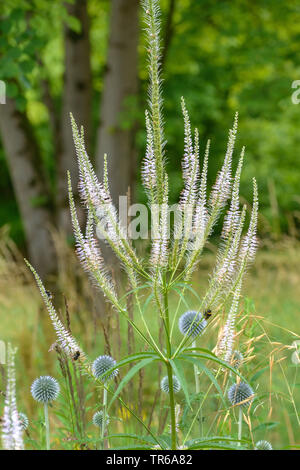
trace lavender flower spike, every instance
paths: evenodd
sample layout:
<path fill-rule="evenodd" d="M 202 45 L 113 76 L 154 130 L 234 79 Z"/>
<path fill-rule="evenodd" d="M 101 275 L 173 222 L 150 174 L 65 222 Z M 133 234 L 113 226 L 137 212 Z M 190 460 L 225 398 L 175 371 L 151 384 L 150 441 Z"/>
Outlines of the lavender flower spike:
<path fill-rule="evenodd" d="M 15 367 L 15 359 L 16 349 L 13 349 L 9 342 L 8 347 L 7 381 L 7 384 L 5 402 L 3 417 L 2 434 L 2 438 L 3 448 L 6 450 L 24 450 L 24 445 L 22 435 L 22 425 L 19 416 L 16 403 L 16 390 Z"/>

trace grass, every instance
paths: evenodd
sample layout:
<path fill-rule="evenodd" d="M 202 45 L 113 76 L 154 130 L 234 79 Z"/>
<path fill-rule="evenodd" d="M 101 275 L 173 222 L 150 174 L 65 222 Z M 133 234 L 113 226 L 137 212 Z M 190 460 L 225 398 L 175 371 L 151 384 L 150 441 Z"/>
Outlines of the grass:
<path fill-rule="evenodd" d="M 300 338 L 300 297 L 299 293 L 300 277 L 299 267 L 300 257 L 300 244 L 290 239 L 272 246 L 264 247 L 259 251 L 255 265 L 249 273 L 244 291 L 246 295 L 238 322 L 239 332 L 237 341 L 247 360 L 242 372 L 247 378 L 259 397 L 251 421 L 244 425 L 244 434 L 251 440 L 268 439 L 276 449 L 299 445 L 299 412 L 300 396 L 298 367 L 291 362 L 292 342 Z M 39 440 L 41 413 L 30 395 L 29 386 L 37 376 L 48 374 L 62 380 L 54 351 L 48 351 L 55 338 L 48 317 L 32 278 L 24 267 L 23 260 L 11 242 L 7 240 L 1 246 L 2 254 L 0 264 L 0 307 L 1 339 L 12 343 L 19 348 L 17 359 L 17 380 L 19 409 L 26 413 L 34 425 L 32 432 L 35 440 Z M 92 358 L 107 351 L 118 359 L 128 353 L 127 325 L 108 309 L 101 316 L 101 308 L 71 252 L 60 246 L 57 238 L 58 250 L 61 254 L 61 266 L 56 296 L 62 301 L 61 313 L 63 317 L 65 308 L 61 291 L 66 295 L 73 334 L 79 338 Z M 130 405 L 140 409 L 144 422 L 151 422 L 161 429 L 167 421 L 168 403 L 162 395 L 157 394 L 158 380 L 165 372 L 149 366 L 134 379 L 133 385 L 127 387 L 124 397 Z M 205 404 L 195 423 L 191 435 L 195 437 L 208 434 L 213 429 L 229 432 L 236 427 L 237 412 L 227 413 L 223 406 L 218 407 L 214 388 L 206 395 L 209 386 L 205 376 L 200 374 L 200 386 Z M 140 428 L 125 408 L 114 407 L 111 427 L 114 432 L 125 432 L 140 433 Z M 98 394 L 89 384 L 85 384 L 87 415 L 86 419 L 88 436 L 95 439 L 97 432 L 89 422 L 100 401 Z M 208 273 L 214 258 L 209 251 L 203 258 L 200 271 L 196 273 L 195 280 L 199 296 L 204 289 Z M 222 318 L 222 312 L 212 320 L 209 330 L 199 342 L 199 346 L 213 348 Z M 59 429 L 65 417 L 50 412 L 51 426 L 53 431 L 52 446 L 68 447 L 67 436 L 63 445 Z M 194 415 L 184 404 L 184 397 L 181 392 L 178 400 L 181 405 L 181 432 L 184 436 Z M 197 299 L 191 295 L 186 297 L 189 308 L 197 307 Z M 185 374 L 192 391 L 193 385 L 192 366 Z M 174 312 L 178 299 L 175 293 L 170 306 L 170 312 Z M 126 441 L 112 438 L 113 445 L 131 445 Z M 174 331 L 175 342 L 179 340 L 180 335 L 176 324 Z M 159 412 L 150 410 L 155 397 Z M 134 346 L 131 339 L 129 344 L 133 351 L 139 347 L 137 339 Z M 180 314 L 188 307 L 182 305 Z M 53 406 L 58 411 L 59 403 Z M 151 311 L 147 315 L 151 320 Z M 66 398 L 62 397 L 62 404 Z"/>

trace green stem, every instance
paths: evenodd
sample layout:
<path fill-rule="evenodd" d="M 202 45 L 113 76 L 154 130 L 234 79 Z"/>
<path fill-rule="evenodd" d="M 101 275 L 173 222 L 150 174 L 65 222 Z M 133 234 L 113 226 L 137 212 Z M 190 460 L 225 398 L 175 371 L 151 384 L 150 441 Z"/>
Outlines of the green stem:
<path fill-rule="evenodd" d="M 189 428 L 187 433 L 185 437 L 182 445 L 184 446 L 187 440 L 196 421 L 199 414 L 200 414 L 201 410 L 202 407 L 213 386 L 213 383 L 211 383 L 207 391 L 202 400 Z M 219 368 L 215 377 L 217 379 L 221 371 L 221 368 Z"/>
<path fill-rule="evenodd" d="M 196 364 L 194 364 L 194 370 L 195 384 L 195 388 L 196 394 L 199 394 L 200 390 L 199 377 L 198 372 L 198 368 Z M 196 341 L 194 340 L 192 344 L 192 348 L 196 349 Z"/>
<path fill-rule="evenodd" d="M 195 385 L 195 389 L 197 396 L 200 392 L 200 390 L 199 375 L 198 368 L 196 364 L 194 364 L 194 369 Z M 203 432 L 202 413 L 202 412 L 201 408 L 200 410 L 199 416 L 200 426 L 200 435 L 202 438 Z M 194 340 L 192 344 L 192 348 L 196 349 L 196 340 Z"/>
<path fill-rule="evenodd" d="M 171 434 L 172 450 L 176 450 L 177 446 L 176 437 L 176 427 L 175 406 L 174 392 L 173 385 L 173 371 L 171 366 L 169 362 L 167 365 L 168 376 L 169 390 L 170 405 L 171 415 Z"/>
<path fill-rule="evenodd" d="M 103 419 L 102 424 L 101 435 L 103 450 L 105 449 L 105 442 L 104 438 L 105 436 L 106 422 L 106 418 L 107 400 L 107 390 L 105 387 L 103 390 Z"/>
<path fill-rule="evenodd" d="M 240 441 L 242 437 L 242 408 L 240 405 L 239 409 L 239 413 L 238 428 L 238 440 Z M 241 444 L 239 441 L 238 445 L 240 446 Z"/>
<path fill-rule="evenodd" d="M 45 419 L 46 437 L 46 450 L 50 450 L 50 432 L 49 423 L 48 408 L 48 404 L 46 403 L 44 403 L 44 413 Z"/>
<path fill-rule="evenodd" d="M 176 431 L 176 427 L 175 404 L 174 394 L 173 375 L 172 365 L 168 362 L 166 363 L 167 367 L 168 378 L 169 390 L 169 394 L 171 417 L 171 434 L 172 450 L 176 450 L 177 446 Z M 172 353 L 170 339 L 169 334 L 170 328 L 169 319 L 168 296 L 167 288 L 165 289 L 164 294 L 165 320 L 166 331 L 167 343 L 167 354 L 168 358 L 171 358 Z"/>

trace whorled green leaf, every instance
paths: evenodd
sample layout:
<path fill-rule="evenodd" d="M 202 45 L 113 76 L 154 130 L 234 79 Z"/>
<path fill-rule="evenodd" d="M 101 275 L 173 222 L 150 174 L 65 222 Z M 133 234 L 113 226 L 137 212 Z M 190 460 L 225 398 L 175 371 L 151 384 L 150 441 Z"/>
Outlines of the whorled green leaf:
<path fill-rule="evenodd" d="M 210 437 L 200 438 L 195 438 L 188 441 L 186 443 L 187 448 L 192 450 L 203 449 L 208 449 L 240 450 L 244 450 L 248 448 L 248 445 L 252 445 L 250 441 L 246 439 L 241 439 L 241 440 L 234 438 L 222 436 L 214 436 Z"/>
<path fill-rule="evenodd" d="M 227 406 L 227 404 L 224 398 L 224 396 L 221 388 L 213 374 L 202 362 L 194 358 L 188 358 L 184 361 L 190 362 L 194 364 L 206 374 L 219 392 L 219 395 L 225 407 Z"/>
<path fill-rule="evenodd" d="M 124 376 L 119 385 L 117 389 L 114 393 L 108 405 L 108 410 L 109 410 L 114 401 L 118 396 L 122 390 L 123 388 L 130 380 L 139 370 L 152 362 L 156 360 L 158 360 L 158 358 L 152 355 L 151 357 L 148 357 L 141 360 L 130 369 L 128 373 Z M 133 362 L 132 360 L 129 362 Z"/>
<path fill-rule="evenodd" d="M 172 365 L 172 368 L 180 383 L 182 388 L 188 405 L 191 407 L 190 396 L 189 397 L 188 386 L 185 377 L 180 359 L 176 359 L 174 360 L 170 360 L 170 364 Z"/>
<path fill-rule="evenodd" d="M 247 383 L 248 381 L 243 377 L 239 371 L 230 365 L 225 361 L 222 360 L 218 358 L 213 354 L 200 354 L 191 352 L 188 354 L 184 353 L 176 357 L 183 359 L 186 359 L 190 357 L 195 358 L 207 360 L 214 362 L 223 368 L 225 368 L 229 370 L 242 379 L 240 380 L 242 380 Z"/>
<path fill-rule="evenodd" d="M 116 438 L 133 439 L 141 442 L 142 443 L 147 444 L 151 447 L 152 447 L 158 443 L 150 436 L 143 436 L 135 434 L 129 433 L 121 433 L 119 434 L 110 434 L 105 438 L 109 439 Z"/>

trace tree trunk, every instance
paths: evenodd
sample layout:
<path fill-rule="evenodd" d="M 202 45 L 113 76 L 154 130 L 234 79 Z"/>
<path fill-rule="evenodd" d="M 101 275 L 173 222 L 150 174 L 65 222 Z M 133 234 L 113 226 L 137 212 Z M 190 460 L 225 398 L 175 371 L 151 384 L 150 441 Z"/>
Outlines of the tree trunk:
<path fill-rule="evenodd" d="M 137 71 L 138 61 L 139 15 L 139 0 L 112 0 L 111 7 L 110 29 L 106 71 L 100 109 L 100 121 L 97 138 L 96 163 L 98 175 L 103 175 L 103 155 L 107 152 L 110 189 L 114 202 L 118 204 L 118 195 L 127 195 L 128 187 L 133 183 L 136 158 L 136 154 L 134 146 L 134 122 L 129 129 L 122 127 L 122 118 L 121 114 L 125 114 L 128 109 L 128 100 L 131 96 L 136 97 L 138 89 L 138 75 Z"/>
<path fill-rule="evenodd" d="M 47 184 L 41 168 L 41 160 L 36 142 L 33 135 L 31 127 L 26 115 L 17 110 L 14 100 L 8 98 L 6 104 L 0 105 L 0 129 L 9 167 L 13 185 L 24 227 L 30 260 L 41 276 L 43 277 L 55 271 L 56 265 L 55 251 L 52 238 L 49 230 L 52 223 L 51 212 L 49 207 L 50 199 L 50 193 L 47 189 Z"/>
<path fill-rule="evenodd" d="M 70 121 L 70 112 L 72 112 L 77 123 L 84 126 L 87 149 L 89 146 L 89 137 L 91 122 L 91 76 L 90 53 L 89 28 L 89 21 L 87 9 L 87 0 L 76 0 L 74 4 L 66 4 L 69 14 L 77 18 L 82 26 L 80 32 L 75 32 L 66 26 L 65 29 L 65 68 L 63 98 L 62 106 L 60 130 L 60 149 L 57 162 L 57 218 L 58 226 L 65 234 L 69 235 L 73 234 L 69 209 L 67 183 L 66 173 L 68 169 L 71 174 L 74 191 L 75 201 L 77 197 L 78 169 L 75 153 Z M 78 219 L 82 219 L 83 214 L 81 212 Z"/>
<path fill-rule="evenodd" d="M 163 70 L 164 70 L 167 57 L 170 46 L 173 38 L 174 32 L 174 17 L 176 2 L 176 0 L 170 0 L 167 15 L 165 28 L 164 33 L 164 37 L 162 50 L 162 54 L 160 62 L 160 66 L 161 74 Z"/>

